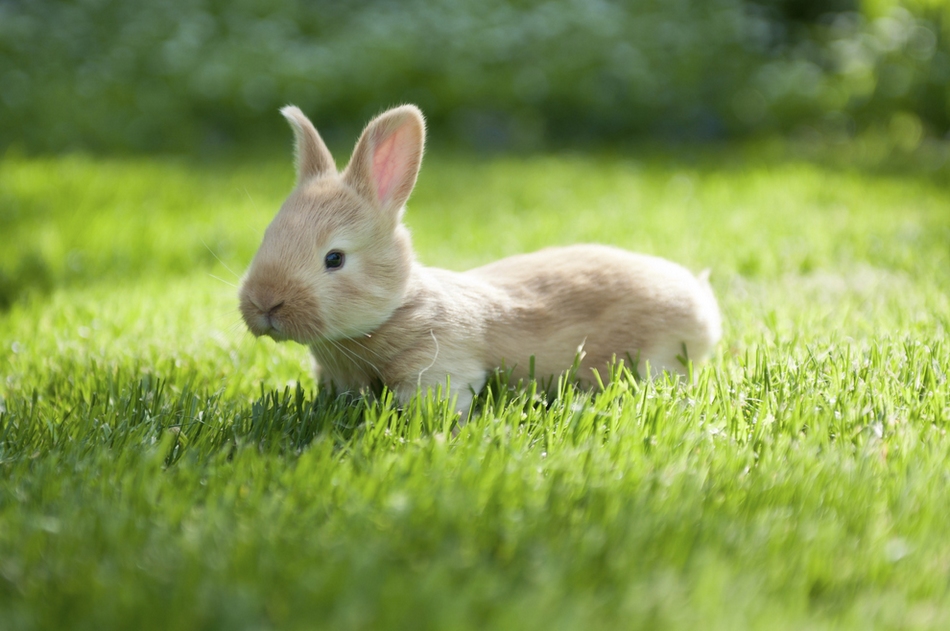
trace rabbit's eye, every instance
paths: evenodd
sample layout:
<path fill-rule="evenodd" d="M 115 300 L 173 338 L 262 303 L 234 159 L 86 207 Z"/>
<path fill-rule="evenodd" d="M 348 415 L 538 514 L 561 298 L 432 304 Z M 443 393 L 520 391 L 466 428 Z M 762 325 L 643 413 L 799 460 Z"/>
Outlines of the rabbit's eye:
<path fill-rule="evenodd" d="M 326 254 L 325 259 L 325 265 L 326 269 L 331 270 L 339 269 L 343 266 L 345 258 L 344 253 L 337 250 L 333 250 Z"/>

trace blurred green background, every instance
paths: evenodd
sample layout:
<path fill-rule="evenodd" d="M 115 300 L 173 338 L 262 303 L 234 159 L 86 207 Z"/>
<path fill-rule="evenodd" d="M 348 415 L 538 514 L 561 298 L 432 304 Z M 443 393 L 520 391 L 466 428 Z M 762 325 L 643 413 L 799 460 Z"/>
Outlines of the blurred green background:
<path fill-rule="evenodd" d="M 395 103 L 414 101 L 427 113 L 437 141 L 488 150 L 529 150 L 566 144 L 615 142 L 644 137 L 668 140 L 708 140 L 774 133 L 846 137 L 869 130 L 892 136 L 905 150 L 947 135 L 950 122 L 950 5 L 943 0 L 485 0 L 362 0 L 305 2 L 301 0 L 0 0 L 0 148 L 33 153 L 78 150 L 101 152 L 202 152 L 286 142 L 287 133 L 276 109 L 292 101 L 316 119 L 331 145 L 353 133 L 368 117 Z"/>

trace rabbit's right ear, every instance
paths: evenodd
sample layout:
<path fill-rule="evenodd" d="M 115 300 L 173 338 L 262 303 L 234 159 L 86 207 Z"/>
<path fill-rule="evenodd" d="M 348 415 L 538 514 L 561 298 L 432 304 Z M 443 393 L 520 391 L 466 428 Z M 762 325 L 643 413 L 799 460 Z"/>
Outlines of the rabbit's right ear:
<path fill-rule="evenodd" d="M 419 109 L 411 105 L 403 105 L 383 113 L 368 124 L 359 139 L 350 162 L 343 174 L 344 180 L 390 217 L 399 218 L 402 210 L 412 191 L 420 168 L 424 149 L 425 133 L 424 119 Z"/>
<path fill-rule="evenodd" d="M 335 172 L 336 168 L 333 158 L 319 134 L 309 119 L 295 106 L 286 106 L 279 111 L 292 126 L 295 136 L 295 152 L 298 184 L 313 177 L 329 172 Z"/>

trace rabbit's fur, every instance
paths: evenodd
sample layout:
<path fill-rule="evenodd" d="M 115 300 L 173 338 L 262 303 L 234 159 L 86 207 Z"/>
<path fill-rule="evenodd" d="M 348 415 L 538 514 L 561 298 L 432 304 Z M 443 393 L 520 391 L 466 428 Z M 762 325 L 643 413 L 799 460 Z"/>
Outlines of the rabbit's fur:
<path fill-rule="evenodd" d="M 385 112 L 367 125 L 344 172 L 338 173 L 331 155 L 311 122 L 294 106 L 281 110 L 296 132 L 298 184 L 268 228 L 240 289 L 240 310 L 251 333 L 309 345 L 323 382 L 344 391 L 378 391 L 385 384 L 403 403 L 418 391 L 449 385 L 458 410 L 465 411 L 492 371 L 505 365 L 515 379 L 527 377 L 533 356 L 534 376 L 555 376 L 570 368 L 581 351 L 578 379 L 592 382 L 594 369 L 606 380 L 608 365 L 615 359 L 633 359 L 638 365 L 685 374 L 684 355 L 695 362 L 707 357 L 721 336 L 720 312 L 705 274 L 698 276 L 667 260 L 600 245 L 578 245 L 513 256 L 463 273 L 425 267 L 415 261 L 408 230 L 400 221 L 421 165 L 425 133 L 422 113 L 408 104 Z M 342 266 L 334 268 L 328 253 L 343 253 Z"/>

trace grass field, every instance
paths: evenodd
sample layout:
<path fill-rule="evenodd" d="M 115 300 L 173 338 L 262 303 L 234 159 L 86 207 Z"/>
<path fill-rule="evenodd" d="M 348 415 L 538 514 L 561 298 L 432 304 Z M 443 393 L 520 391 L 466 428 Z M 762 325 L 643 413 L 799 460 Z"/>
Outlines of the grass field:
<path fill-rule="evenodd" d="M 239 320 L 234 287 L 293 178 L 289 156 L 204 163 L 195 160 L 2 157 L 0 168 L 0 629 L 934 629 L 950 627 L 950 191 L 946 172 L 857 168 L 842 160 L 806 161 L 763 147 L 671 150 L 622 155 L 479 158 L 440 153 L 428 156 L 407 216 L 422 262 L 457 269 L 550 244 L 596 240 L 665 256 L 695 269 L 710 267 L 726 323 L 718 353 L 690 385 L 621 379 L 595 395 L 566 388 L 552 401 L 539 401 L 531 389 L 491 388 L 480 416 L 453 436 L 449 411 L 440 401 L 418 400 L 404 409 L 318 394 L 305 348 L 252 339 Z"/>

